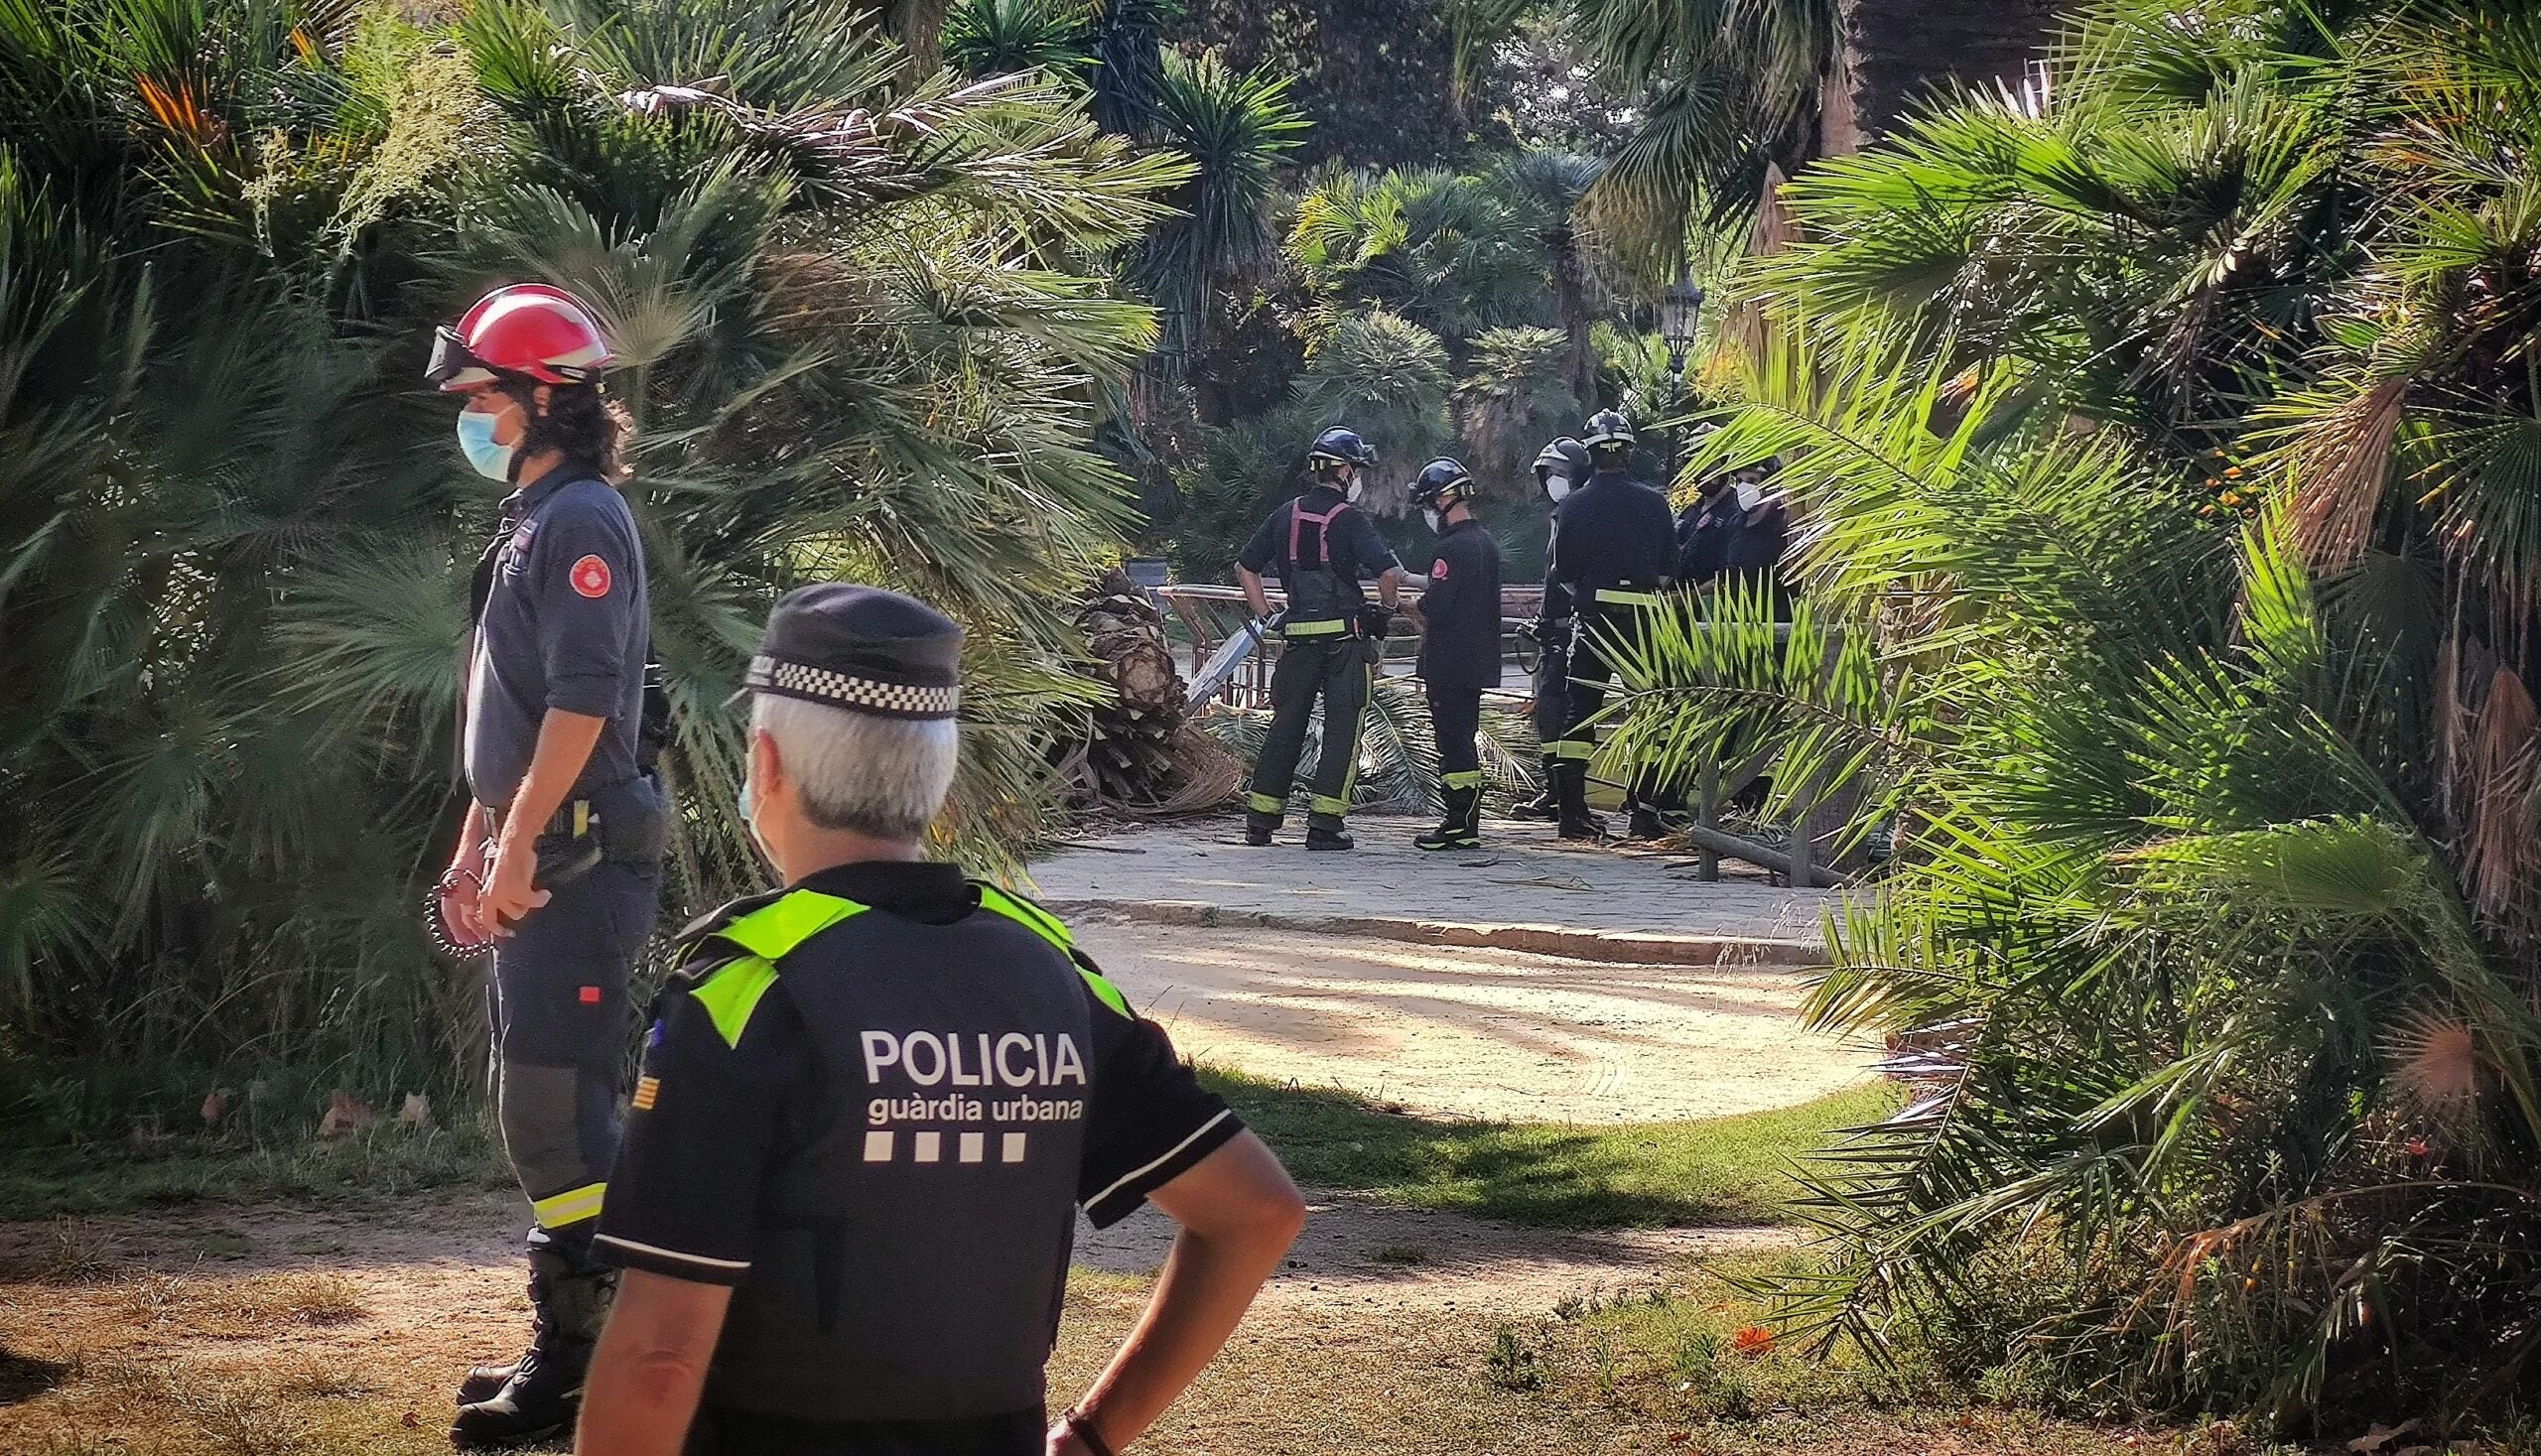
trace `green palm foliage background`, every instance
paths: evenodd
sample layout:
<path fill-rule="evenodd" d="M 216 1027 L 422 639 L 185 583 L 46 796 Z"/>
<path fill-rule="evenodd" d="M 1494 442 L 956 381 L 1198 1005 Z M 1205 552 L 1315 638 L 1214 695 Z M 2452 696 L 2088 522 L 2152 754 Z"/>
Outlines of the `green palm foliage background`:
<path fill-rule="evenodd" d="M 1945 1332 L 1957 1359 L 2091 1404 L 2252 1410 L 2286 1423 L 2500 1408 L 2531 1383 L 2541 1309 L 2541 737 L 2533 711 L 2540 288 L 2531 156 L 2541 139 L 2541 25 L 2522 7 L 2475 3 L 2115 3 L 2091 8 L 2042 117 L 1977 103 L 1938 112 L 1889 146 L 1806 173 L 1794 190 L 1807 241 L 1762 270 L 1780 331 L 1756 363 L 1751 404 L 1698 453 L 1695 469 L 1780 454 L 1804 519 L 1805 604 L 1786 635 L 1757 601 L 1716 601 L 1709 631 L 1680 619 L 1636 662 L 1623 743 L 1691 766 L 1789 736 L 1779 793 L 1866 787 L 1859 830 L 1893 819 L 1900 869 L 1836 920 L 1814 1014 L 1826 1026 L 1886 1037 L 1923 1097 L 1828 1152 L 1812 1209 L 1837 1251 L 1822 1275 L 1778 1286 L 1793 1325 L 1881 1347 L 1905 1321 Z"/>
<path fill-rule="evenodd" d="M 1042 748 L 1087 691 L 1068 670 L 1070 599 L 1130 520 L 1121 478 L 1090 447 L 1100 391 L 1153 344 L 1152 316 L 1110 290 L 1107 261 L 1156 222 L 1186 168 L 1105 135 L 1056 80 L 911 80 L 845 0 L 478 0 L 451 30 L 415 26 L 396 10 L 315 0 L 11 0 L 0 23 L 0 1022 L 19 1051 L 339 1061 L 368 1086 L 448 1086 L 472 1009 L 472 977 L 429 958 L 413 913 L 440 860 L 468 566 L 495 524 L 495 494 L 455 465 L 447 408 L 414 383 L 431 327 L 498 279 L 552 280 L 595 301 L 627 358 L 613 385 L 640 419 L 639 469 L 626 487 L 648 544 L 658 650 L 676 702 L 674 900 L 710 903 L 751 877 L 729 808 L 739 774 L 737 722 L 721 708 L 772 596 L 798 582 L 848 576 L 926 595 L 973 629 L 969 746 L 948 840 L 975 862 L 996 863 L 1047 814 Z"/>
<path fill-rule="evenodd" d="M 1650 270 L 1663 271 L 1698 205 L 1722 215 L 1746 213 L 1761 197 L 1771 168 L 1789 175 L 1817 154 L 1821 93 L 1836 58 L 1841 7 L 1836 0 L 1570 0 L 1570 18 L 1585 46 L 1611 72 L 1640 85 L 1637 123 L 1598 185 L 1592 201 L 1617 242 Z"/>

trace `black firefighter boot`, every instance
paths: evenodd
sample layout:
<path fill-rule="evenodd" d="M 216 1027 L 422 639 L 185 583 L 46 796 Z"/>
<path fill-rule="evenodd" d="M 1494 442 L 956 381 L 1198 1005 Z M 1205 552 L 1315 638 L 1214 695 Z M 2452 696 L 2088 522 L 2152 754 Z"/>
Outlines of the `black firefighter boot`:
<path fill-rule="evenodd" d="M 1587 762 L 1576 759 L 1565 759 L 1556 768 L 1554 782 L 1557 794 L 1559 838 L 1566 841 L 1578 840 L 1595 841 L 1604 838 L 1605 826 L 1587 807 Z"/>
<path fill-rule="evenodd" d="M 1263 805 L 1270 801 L 1266 795 L 1251 795 L 1246 818 L 1245 843 L 1253 847 L 1268 847 L 1273 843 L 1273 835 L 1281 827 L 1284 817 L 1284 801 L 1277 802 L 1275 807 L 1267 809 Z"/>
<path fill-rule="evenodd" d="M 1355 849 L 1355 841 L 1348 833 L 1341 818 L 1319 810 L 1308 817 L 1304 848 L 1310 851 L 1349 851 Z"/>
<path fill-rule="evenodd" d="M 1480 847 L 1478 828 L 1480 789 L 1472 787 L 1444 788 L 1445 815 L 1438 827 L 1414 840 L 1415 848 L 1425 851 L 1441 851 L 1453 849 L 1476 849 Z"/>
<path fill-rule="evenodd" d="M 570 1431 L 578 1417 L 588 1367 L 616 1284 L 616 1273 L 591 1257 L 587 1243 L 581 1249 L 535 1248 L 531 1251 L 530 1296 L 535 1328 L 534 1338 L 501 1387 L 486 1398 L 460 1406 L 451 1433 L 452 1444 L 462 1450 L 508 1447 L 536 1442 Z"/>
<path fill-rule="evenodd" d="M 1645 800 L 1637 800 L 1631 805 L 1626 838 L 1636 841 L 1657 841 L 1667 837 L 1670 831 L 1659 809 Z"/>
<path fill-rule="evenodd" d="M 1514 819 L 1551 821 L 1558 819 L 1559 808 L 1556 785 L 1560 760 L 1549 752 L 1542 757 L 1543 778 L 1541 789 L 1536 797 L 1513 804 L 1509 815 Z"/>
<path fill-rule="evenodd" d="M 461 1406 L 476 1403 L 496 1394 L 518 1369 L 520 1357 L 511 1362 L 501 1365 L 476 1365 L 471 1367 L 457 1389 L 456 1403 Z"/>

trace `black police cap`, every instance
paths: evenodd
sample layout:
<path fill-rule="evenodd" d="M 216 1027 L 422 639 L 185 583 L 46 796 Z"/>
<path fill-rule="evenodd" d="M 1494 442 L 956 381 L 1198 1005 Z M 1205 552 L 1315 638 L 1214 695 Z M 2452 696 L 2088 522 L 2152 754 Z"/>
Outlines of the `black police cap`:
<path fill-rule="evenodd" d="M 908 720 L 954 719 L 960 702 L 959 670 L 963 631 L 953 620 L 918 599 L 877 588 L 834 582 L 804 587 L 787 594 L 773 609 L 759 653 L 750 662 L 743 691 L 770 693 L 874 716 Z"/>

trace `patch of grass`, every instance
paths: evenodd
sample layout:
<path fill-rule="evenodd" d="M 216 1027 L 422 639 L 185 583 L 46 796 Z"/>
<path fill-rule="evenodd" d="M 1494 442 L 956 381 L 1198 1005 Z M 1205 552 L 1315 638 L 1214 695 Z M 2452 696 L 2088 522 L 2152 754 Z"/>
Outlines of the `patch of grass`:
<path fill-rule="evenodd" d="M 1513 1325 L 1503 1324 L 1495 1330 L 1493 1347 L 1485 1362 L 1491 1384 L 1506 1391 L 1532 1391 L 1541 1389 L 1544 1383 L 1542 1367 L 1535 1348 Z"/>
<path fill-rule="evenodd" d="M 125 1140 L 63 1144 L 17 1145 L 0 1148 L 0 1221 L 134 1212 L 194 1204 L 278 1202 L 306 1206 L 382 1207 L 426 1190 L 498 1188 L 508 1183 L 496 1139 L 477 1118 L 451 1127 L 413 1127 L 383 1120 L 332 1141 L 302 1135 L 268 1143 L 217 1134 L 181 1135 L 147 1142 Z"/>
<path fill-rule="evenodd" d="M 336 1359 L 305 1357 L 289 1368 L 277 1387 L 278 1393 L 288 1397 L 317 1400 L 348 1400 L 388 1393 L 383 1387 L 363 1378 L 360 1363 Z"/>
<path fill-rule="evenodd" d="M 149 1273 L 111 1290 L 122 1319 L 133 1326 L 166 1325 L 186 1334 L 216 1338 L 242 1338 L 267 1334 L 291 1324 L 330 1326 L 355 1321 L 367 1313 L 358 1283 L 343 1275 L 330 1272 L 300 1271 L 234 1277 Z"/>
<path fill-rule="evenodd" d="M 119 1261 L 120 1241 L 112 1234 L 84 1220 L 59 1217 L 26 1255 L 11 1261 L 4 1274 L 37 1282 L 68 1284 L 95 1282 L 113 1277 Z"/>
<path fill-rule="evenodd" d="M 252 1255 L 255 1247 L 253 1240 L 235 1230 L 217 1229 L 203 1234 L 198 1244 L 198 1252 L 202 1258 L 240 1259 Z"/>
<path fill-rule="evenodd" d="M 1275 1084 L 1222 1068 L 1203 1067 L 1200 1074 L 1276 1152 L 1301 1183 L 1368 1194 L 1388 1202 L 1551 1227 L 1594 1228 L 1778 1223 L 1795 1188 L 1789 1163 L 1820 1147 L 1832 1130 L 1876 1121 L 1897 1107 L 1898 1093 L 1884 1084 L 1866 1085 L 1790 1109 L 1699 1121 L 1610 1125 L 1528 1124 L 1434 1119 L 1390 1112 L 1350 1092 Z"/>
<path fill-rule="evenodd" d="M 1849 1456 L 1905 1450 L 1963 1453 L 2171 1453 L 2175 1456 L 2253 1456 L 2298 1448 L 2268 1446 L 2222 1424 L 2126 1430 L 2058 1418 L 2033 1406 L 1988 1400 L 1950 1379 L 1909 1337 L 1885 1367 L 1845 1344 L 1823 1353 L 1773 1338 L 1764 1311 L 1733 1284 L 1807 1260 L 1810 1255 L 1793 1251 L 1714 1259 L 1640 1294 L 1566 1299 L 1550 1319 L 1501 1331 L 1505 1338 L 1482 1362 L 1481 1378 L 1499 1386 L 1507 1348 L 1522 1350 L 1547 1403 L 1602 1410 L 1634 1426 L 1665 1431 L 1668 1449 L 1726 1455 L 1784 1450 Z"/>
<path fill-rule="evenodd" d="M 332 1325 L 357 1320 L 367 1313 L 359 1285 L 344 1275 L 320 1270 L 286 1275 L 278 1292 L 283 1305 L 296 1320 L 312 1325 Z"/>

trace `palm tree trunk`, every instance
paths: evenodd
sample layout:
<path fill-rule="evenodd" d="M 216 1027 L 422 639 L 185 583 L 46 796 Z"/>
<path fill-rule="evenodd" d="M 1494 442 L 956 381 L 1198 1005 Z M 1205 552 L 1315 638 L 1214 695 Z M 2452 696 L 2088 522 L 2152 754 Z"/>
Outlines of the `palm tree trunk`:
<path fill-rule="evenodd" d="M 1587 305 L 1583 264 L 1575 236 L 1565 229 L 1551 240 L 1552 274 L 1557 321 L 1566 338 L 1565 375 L 1583 410 L 1596 408 L 1594 359 L 1591 341 L 1592 319 Z"/>
<path fill-rule="evenodd" d="M 1821 111 L 1821 154 L 1844 156 L 1895 128 L 1921 101 L 1958 86 L 2001 83 L 2020 88 L 2033 62 L 2041 57 L 2073 0 L 1842 0 L 1838 56 L 1826 84 Z"/>

